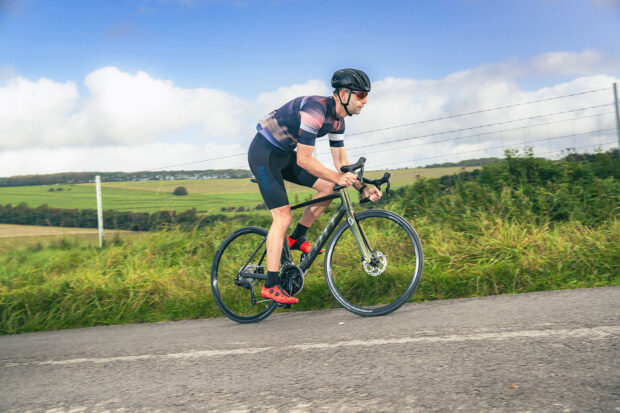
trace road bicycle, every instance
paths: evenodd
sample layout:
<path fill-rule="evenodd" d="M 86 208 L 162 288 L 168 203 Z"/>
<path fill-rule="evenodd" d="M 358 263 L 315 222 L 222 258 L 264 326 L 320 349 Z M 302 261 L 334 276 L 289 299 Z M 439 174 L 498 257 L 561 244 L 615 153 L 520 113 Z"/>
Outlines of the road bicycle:
<path fill-rule="evenodd" d="M 283 245 L 280 274 L 282 287 L 293 296 L 298 295 L 304 286 L 305 276 L 324 246 L 329 241 L 324 253 L 324 273 L 328 288 L 336 300 L 346 309 L 361 316 L 377 316 L 391 313 L 403 305 L 417 289 L 423 272 L 423 251 L 420 239 L 415 230 L 405 218 L 391 211 L 379 209 L 369 209 L 356 214 L 347 187 L 336 185 L 332 194 L 291 206 L 292 210 L 300 208 L 327 200 L 339 198 L 342 202 L 308 253 L 301 253 L 297 266 L 286 241 Z M 256 226 L 246 226 L 231 233 L 220 245 L 215 255 L 211 270 L 211 287 L 216 303 L 226 316 L 239 323 L 250 323 L 265 320 L 278 306 L 289 307 L 261 297 L 260 290 L 266 279 L 266 244 L 267 230 Z M 357 172 L 358 180 L 379 187 L 386 183 L 386 197 L 389 197 L 390 175 L 387 171 L 381 179 L 373 180 L 363 177 L 365 158 L 360 158 L 355 164 L 341 167 L 342 172 Z M 359 203 L 370 202 L 367 197 Z"/>

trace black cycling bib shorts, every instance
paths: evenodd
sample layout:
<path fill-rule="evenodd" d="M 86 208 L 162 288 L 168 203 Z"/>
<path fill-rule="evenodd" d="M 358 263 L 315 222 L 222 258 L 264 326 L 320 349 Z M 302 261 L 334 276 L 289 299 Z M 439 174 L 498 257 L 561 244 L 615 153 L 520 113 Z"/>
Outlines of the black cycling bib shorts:
<path fill-rule="evenodd" d="M 312 188 L 318 178 L 297 165 L 296 151 L 284 151 L 274 146 L 261 134 L 257 132 L 249 148 L 248 157 L 248 162 L 252 172 L 258 182 L 261 194 L 269 210 L 290 204 L 288 198 L 284 183 L 284 180 L 306 187 Z"/>

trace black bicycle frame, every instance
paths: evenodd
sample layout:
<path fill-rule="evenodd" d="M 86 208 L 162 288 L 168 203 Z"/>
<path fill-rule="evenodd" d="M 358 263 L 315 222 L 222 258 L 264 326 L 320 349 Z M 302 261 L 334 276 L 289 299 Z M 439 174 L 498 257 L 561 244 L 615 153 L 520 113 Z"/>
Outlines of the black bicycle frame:
<path fill-rule="evenodd" d="M 362 254 L 363 259 L 370 262 L 370 250 L 367 239 L 363 231 L 359 226 L 355 217 L 351 200 L 347 188 L 339 188 L 336 193 L 308 201 L 292 206 L 291 210 L 322 202 L 328 200 L 337 198 L 341 198 L 341 203 L 337 211 L 332 217 L 316 241 L 308 254 L 304 256 L 299 266 L 305 273 L 320 253 L 321 250 L 335 230 L 344 216 L 347 215 L 347 220 L 357 241 Z M 292 263 L 292 257 L 288 243 L 284 242 L 283 253 L 286 261 Z"/>
<path fill-rule="evenodd" d="M 366 236 L 355 218 L 351 200 L 348 193 L 347 188 L 340 188 L 337 192 L 326 196 L 314 199 L 292 206 L 292 210 L 319 203 L 328 200 L 339 198 L 341 199 L 341 204 L 336 212 L 332 217 L 316 241 L 308 254 L 304 254 L 299 266 L 304 273 L 307 271 L 319 254 L 321 250 L 335 230 L 344 216 L 347 215 L 347 219 L 360 249 L 362 253 L 362 258 L 368 262 L 370 261 L 370 250 Z M 291 252 L 287 242 L 284 242 L 282 253 L 284 263 L 290 264 L 294 264 Z M 241 272 L 240 275 L 244 277 L 256 279 L 266 280 L 266 275 L 249 272 Z M 266 241 L 265 238 L 259 245 L 243 268 L 245 268 Z"/>
<path fill-rule="evenodd" d="M 323 231 L 317 239 L 309 253 L 305 255 L 299 266 L 305 273 L 309 267 L 310 267 L 318 255 L 319 255 L 322 248 L 327 242 L 334 231 L 339 224 L 345 214 L 344 204 L 341 204 L 336 213 L 332 217 Z M 290 262 L 292 262 L 292 257 L 288 243 L 285 243 L 284 247 L 284 252 L 286 259 L 290 258 Z M 338 194 L 333 194 L 329 196 L 318 198 L 311 204 L 323 201 L 327 199 L 332 199 L 341 196 Z M 300 208 L 301 206 L 295 206 Z"/>

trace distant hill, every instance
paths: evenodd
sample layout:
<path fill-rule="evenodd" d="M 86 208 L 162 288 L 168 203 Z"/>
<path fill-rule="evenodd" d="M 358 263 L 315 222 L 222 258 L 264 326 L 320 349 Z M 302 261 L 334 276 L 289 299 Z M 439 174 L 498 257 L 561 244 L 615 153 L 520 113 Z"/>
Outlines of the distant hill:
<path fill-rule="evenodd" d="M 214 179 L 247 178 L 254 177 L 249 170 L 235 169 L 226 169 L 220 170 L 210 169 L 208 170 L 173 171 L 150 171 L 126 173 L 122 172 L 73 172 L 39 175 L 30 175 L 7 177 L 0 177 L 0 187 L 26 186 L 43 185 L 66 184 L 91 183 L 95 181 L 95 176 L 99 174 L 104 182 L 158 181 L 167 180 L 193 180 Z M 450 162 L 425 166 L 424 168 L 436 168 L 466 166 L 480 166 L 498 162 L 501 158 L 480 158 L 478 159 L 464 160 L 456 163 Z"/>
<path fill-rule="evenodd" d="M 498 162 L 502 160 L 501 158 L 492 157 L 488 158 L 482 158 L 466 160 L 454 163 L 455 162 L 447 162 L 439 164 L 435 164 L 424 166 L 424 168 L 438 168 L 445 167 L 468 166 L 481 166 L 490 164 Z"/>
<path fill-rule="evenodd" d="M 104 182 L 150 181 L 175 180 L 227 179 L 232 178 L 249 178 L 253 176 L 249 170 L 231 169 L 225 169 L 221 170 L 203 170 L 181 171 L 150 171 L 126 173 L 124 172 L 72 172 L 42 175 L 29 175 L 0 178 L 0 187 L 45 185 L 64 184 L 90 183 L 95 181 L 95 176 L 99 174 Z"/>

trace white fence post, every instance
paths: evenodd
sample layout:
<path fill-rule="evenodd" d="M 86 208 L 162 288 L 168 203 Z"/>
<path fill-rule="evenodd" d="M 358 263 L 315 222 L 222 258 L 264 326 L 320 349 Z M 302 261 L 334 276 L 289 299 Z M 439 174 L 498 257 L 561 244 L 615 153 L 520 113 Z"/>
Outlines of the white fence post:
<path fill-rule="evenodd" d="M 99 244 L 100 248 L 104 247 L 103 246 L 103 222 L 102 209 L 101 186 L 101 180 L 98 174 L 95 179 L 96 181 L 96 187 L 97 209 L 98 222 Z"/>
<path fill-rule="evenodd" d="M 617 89 L 617 84 L 615 83 L 613 84 L 614 94 L 615 107 L 616 119 L 617 133 L 619 149 L 620 149 L 620 119 L 618 98 Z"/>

